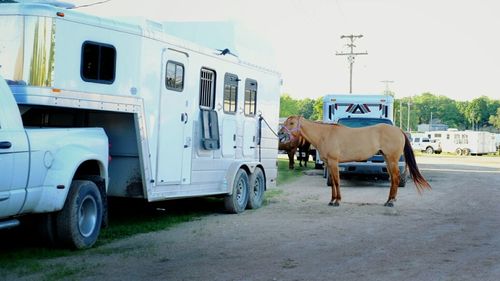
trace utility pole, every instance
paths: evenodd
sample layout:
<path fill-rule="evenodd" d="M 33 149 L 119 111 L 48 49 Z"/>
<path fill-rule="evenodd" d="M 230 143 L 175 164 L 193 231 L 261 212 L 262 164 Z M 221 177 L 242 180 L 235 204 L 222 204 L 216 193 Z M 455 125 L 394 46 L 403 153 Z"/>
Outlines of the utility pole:
<path fill-rule="evenodd" d="M 411 132 L 410 123 L 410 107 L 412 103 L 411 102 L 411 95 L 410 98 L 408 102 L 408 114 L 407 127 L 407 131 L 410 132 Z"/>
<path fill-rule="evenodd" d="M 386 96 L 390 94 L 389 83 L 394 83 L 394 81 L 388 80 L 382 80 L 384 81 L 380 81 L 380 82 L 385 84 L 385 91 L 384 93 Z"/>
<path fill-rule="evenodd" d="M 354 44 L 355 39 L 361 38 L 364 36 L 362 35 L 354 35 L 350 34 L 352 35 L 343 35 L 339 38 L 344 39 L 346 38 L 350 40 L 350 43 L 346 45 L 350 48 L 350 52 L 346 53 L 342 52 L 336 52 L 336 55 L 347 55 L 348 57 L 349 66 L 350 72 L 350 88 L 349 93 L 352 93 L 352 80 L 353 66 L 355 59 L 356 55 L 365 55 L 369 54 L 367 52 L 359 53 L 355 53 L 353 49 L 357 46 Z"/>
<path fill-rule="evenodd" d="M 399 127 L 400 129 L 404 128 L 402 126 L 402 99 L 400 99 L 399 108 Z"/>

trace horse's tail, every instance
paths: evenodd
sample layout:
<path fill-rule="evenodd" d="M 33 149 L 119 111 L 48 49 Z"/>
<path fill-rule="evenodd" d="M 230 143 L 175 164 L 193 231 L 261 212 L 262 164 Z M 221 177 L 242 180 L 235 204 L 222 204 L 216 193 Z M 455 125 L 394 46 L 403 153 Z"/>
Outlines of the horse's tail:
<path fill-rule="evenodd" d="M 420 172 L 418 168 L 410 141 L 407 135 L 403 132 L 402 132 L 405 138 L 404 153 L 404 158 L 412 179 L 413 180 L 418 191 L 421 192 L 425 189 L 431 189 L 430 185 L 425 179 Z"/>

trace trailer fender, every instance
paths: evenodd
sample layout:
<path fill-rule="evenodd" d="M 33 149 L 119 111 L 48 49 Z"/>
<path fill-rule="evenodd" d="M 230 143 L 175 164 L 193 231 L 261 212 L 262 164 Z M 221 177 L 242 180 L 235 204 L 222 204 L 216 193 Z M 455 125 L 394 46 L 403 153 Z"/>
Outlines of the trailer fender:
<path fill-rule="evenodd" d="M 85 170 L 91 169 L 92 173 L 105 179 L 106 184 L 105 188 L 107 189 L 107 169 L 108 165 L 107 152 L 96 152 L 82 146 L 70 145 L 61 149 L 53 156 L 53 160 L 47 172 L 43 185 L 34 192 L 28 192 L 27 204 L 24 206 L 30 206 L 29 202 L 37 202 L 32 211 L 37 212 L 52 212 L 61 210 L 63 207 L 70 189 L 72 182 L 75 178 L 77 171 L 80 172 L 82 167 L 86 167 Z"/>
<path fill-rule="evenodd" d="M 232 194 L 232 187 L 237 173 L 240 169 L 244 169 L 248 175 L 249 176 L 255 171 L 256 167 L 261 167 L 262 170 L 264 170 L 262 166 L 259 162 L 235 162 L 230 165 L 230 166 L 227 171 L 226 174 L 223 184 L 223 189 L 227 191 L 227 194 Z"/>

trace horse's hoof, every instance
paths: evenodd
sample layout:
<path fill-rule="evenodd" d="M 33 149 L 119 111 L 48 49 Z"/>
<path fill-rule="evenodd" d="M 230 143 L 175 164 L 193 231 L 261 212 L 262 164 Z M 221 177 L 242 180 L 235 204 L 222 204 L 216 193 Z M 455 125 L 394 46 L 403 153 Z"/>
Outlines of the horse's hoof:
<path fill-rule="evenodd" d="M 384 205 L 384 206 L 389 207 L 394 207 L 394 203 L 392 202 L 386 202 Z"/>
<path fill-rule="evenodd" d="M 331 202 L 327 205 L 331 206 L 338 207 L 340 206 L 339 202 L 335 201 L 336 202 Z"/>

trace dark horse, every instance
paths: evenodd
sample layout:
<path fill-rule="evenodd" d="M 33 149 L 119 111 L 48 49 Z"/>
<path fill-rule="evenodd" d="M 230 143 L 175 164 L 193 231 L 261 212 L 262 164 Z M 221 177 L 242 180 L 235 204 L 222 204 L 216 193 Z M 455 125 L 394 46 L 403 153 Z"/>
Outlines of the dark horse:
<path fill-rule="evenodd" d="M 332 195 L 329 205 L 339 206 L 341 199 L 339 173 L 338 163 L 343 162 L 358 161 L 362 161 L 367 159 L 380 151 L 383 154 L 391 180 L 391 185 L 388 199 L 385 205 L 392 207 L 396 199 L 397 191 L 400 179 L 400 174 L 398 166 L 398 161 L 401 155 L 404 154 L 406 165 L 418 191 L 431 188 L 429 184 L 421 174 L 417 166 L 410 142 L 408 138 L 401 129 L 391 125 L 383 124 L 360 128 L 351 128 L 339 125 L 324 124 L 307 120 L 300 116 L 289 116 L 280 130 L 280 134 L 288 134 L 290 140 L 301 138 L 305 139 L 318 149 L 321 158 L 329 170 L 332 181 Z"/>
<path fill-rule="evenodd" d="M 285 141 L 285 142 L 280 141 L 278 150 L 283 150 L 287 152 L 288 157 L 289 161 L 289 169 L 294 169 L 294 159 L 297 149 L 299 152 L 297 158 L 299 162 L 299 166 L 302 167 L 302 161 L 304 161 L 304 167 L 307 167 L 307 163 L 309 158 L 310 152 L 310 143 L 303 139 L 297 138 L 297 139 Z"/>

